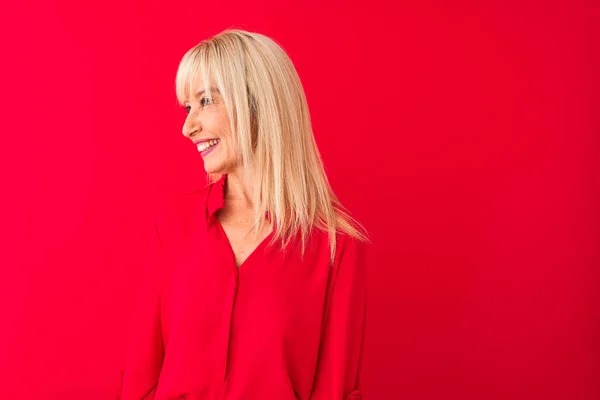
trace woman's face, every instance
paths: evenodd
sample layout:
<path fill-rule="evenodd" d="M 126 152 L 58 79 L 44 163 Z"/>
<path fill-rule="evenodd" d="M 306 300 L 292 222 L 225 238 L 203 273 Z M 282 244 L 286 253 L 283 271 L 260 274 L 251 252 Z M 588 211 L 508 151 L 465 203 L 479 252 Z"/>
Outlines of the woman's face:
<path fill-rule="evenodd" d="M 204 93 L 205 87 L 202 79 L 198 77 L 197 84 L 193 86 L 196 91 L 191 94 L 184 105 L 188 114 L 183 126 L 182 133 L 194 142 L 204 161 L 204 167 L 207 173 L 224 174 L 231 174 L 237 167 L 237 158 L 226 106 L 220 94 L 213 84 L 211 91 L 211 97 Z"/>

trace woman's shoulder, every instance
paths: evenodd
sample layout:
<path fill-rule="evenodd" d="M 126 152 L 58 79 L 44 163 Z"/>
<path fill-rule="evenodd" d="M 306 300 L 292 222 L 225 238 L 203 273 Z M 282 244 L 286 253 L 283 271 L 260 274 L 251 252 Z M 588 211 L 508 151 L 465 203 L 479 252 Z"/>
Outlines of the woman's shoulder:
<path fill-rule="evenodd" d="M 336 257 L 340 257 L 347 253 L 351 253 L 357 255 L 362 255 L 366 250 L 370 242 L 366 239 L 346 232 L 338 232 L 336 235 Z"/>

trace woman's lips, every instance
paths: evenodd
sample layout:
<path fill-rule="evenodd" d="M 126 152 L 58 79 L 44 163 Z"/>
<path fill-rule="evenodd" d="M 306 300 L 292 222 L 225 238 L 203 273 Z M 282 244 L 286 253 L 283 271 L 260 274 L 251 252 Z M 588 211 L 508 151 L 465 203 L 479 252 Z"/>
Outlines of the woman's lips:
<path fill-rule="evenodd" d="M 204 156 L 211 152 L 220 142 L 220 139 L 208 139 L 204 140 L 199 140 L 197 146 L 198 151 L 200 151 L 202 156 Z"/>
<path fill-rule="evenodd" d="M 201 156 L 203 157 L 205 156 L 214 150 L 218 145 L 218 143 L 216 144 L 211 146 L 206 149 L 207 150 L 201 151 Z"/>
<path fill-rule="evenodd" d="M 197 145 L 203 143 L 207 141 L 214 140 L 221 140 L 217 138 L 207 138 L 205 139 L 198 139 L 192 142 L 195 144 L 193 145 Z"/>

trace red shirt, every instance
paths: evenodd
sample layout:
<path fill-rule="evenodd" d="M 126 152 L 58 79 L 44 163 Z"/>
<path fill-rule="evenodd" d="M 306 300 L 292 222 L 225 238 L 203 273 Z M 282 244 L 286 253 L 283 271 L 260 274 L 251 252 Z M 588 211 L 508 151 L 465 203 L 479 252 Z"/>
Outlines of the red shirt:
<path fill-rule="evenodd" d="M 315 229 L 302 259 L 299 240 L 292 241 L 283 252 L 279 244 L 269 245 L 273 232 L 264 240 L 239 268 L 235 266 L 234 253 L 215 213 L 224 206 L 225 176 L 209 187 L 178 198 L 157 217 L 147 278 L 144 283 L 118 398 L 125 400 L 153 399 L 158 400 L 231 400 L 235 399 L 288 400 L 361 400 L 360 373 L 366 294 L 364 244 L 339 233 L 334 265 L 330 264 L 330 251 L 327 233 Z"/>

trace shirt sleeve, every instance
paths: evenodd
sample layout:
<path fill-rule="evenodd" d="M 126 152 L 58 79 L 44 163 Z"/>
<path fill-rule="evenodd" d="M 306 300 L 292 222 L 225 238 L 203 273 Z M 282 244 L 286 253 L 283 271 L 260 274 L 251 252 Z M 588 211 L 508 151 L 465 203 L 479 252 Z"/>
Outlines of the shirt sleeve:
<path fill-rule="evenodd" d="M 155 220 L 150 244 L 149 257 L 146 263 L 145 274 L 138 299 L 138 305 L 132 326 L 132 333 L 128 351 L 124 366 L 121 371 L 121 383 L 117 396 L 117 400 L 154 400 L 158 381 L 164 358 L 164 348 L 161 325 L 161 293 L 160 286 L 164 260 L 163 250 L 157 224 Z"/>
<path fill-rule="evenodd" d="M 340 252 L 337 265 L 334 265 L 331 288 L 325 316 L 315 378 L 311 400 L 362 400 L 362 375 L 361 370 L 364 364 L 362 360 L 366 314 L 366 267 L 365 244 L 349 238 L 345 238 L 345 243 Z"/>

